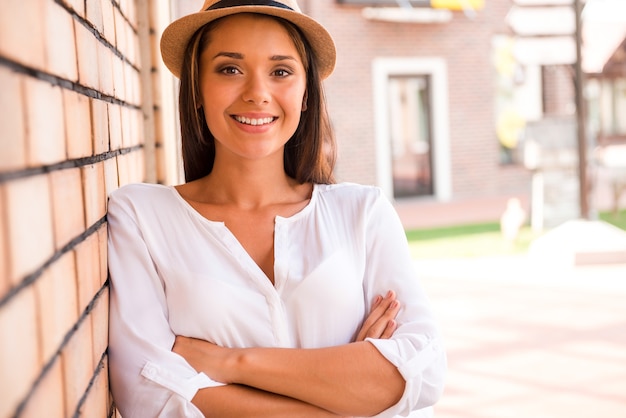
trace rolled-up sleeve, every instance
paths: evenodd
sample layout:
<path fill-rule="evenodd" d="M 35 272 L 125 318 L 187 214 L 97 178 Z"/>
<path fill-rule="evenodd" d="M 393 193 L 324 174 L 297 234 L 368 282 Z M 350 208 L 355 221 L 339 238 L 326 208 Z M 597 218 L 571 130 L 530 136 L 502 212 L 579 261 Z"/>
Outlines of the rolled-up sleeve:
<path fill-rule="evenodd" d="M 391 339 L 368 339 L 388 361 L 395 365 L 406 382 L 403 396 L 397 404 L 377 415 L 379 417 L 407 416 L 412 412 L 434 405 L 442 395 L 447 367 L 445 351 L 438 326 L 433 315 L 429 300 L 418 281 L 403 227 L 395 210 L 387 198 L 380 194 L 368 216 L 366 229 L 367 265 L 365 284 L 366 295 L 371 301 L 376 295 L 384 294 L 389 290 L 394 290 L 402 307 L 397 317 L 398 327 Z"/>
<path fill-rule="evenodd" d="M 133 205 L 121 188 L 110 196 L 108 208 L 108 260 L 110 279 L 109 338 L 109 369 L 111 388 L 115 404 L 125 418 L 178 417 L 203 418 L 202 414 L 190 401 L 200 388 L 221 385 L 195 370 L 180 356 L 171 351 L 175 338 L 168 322 L 168 313 L 164 285 L 153 262 Z"/>

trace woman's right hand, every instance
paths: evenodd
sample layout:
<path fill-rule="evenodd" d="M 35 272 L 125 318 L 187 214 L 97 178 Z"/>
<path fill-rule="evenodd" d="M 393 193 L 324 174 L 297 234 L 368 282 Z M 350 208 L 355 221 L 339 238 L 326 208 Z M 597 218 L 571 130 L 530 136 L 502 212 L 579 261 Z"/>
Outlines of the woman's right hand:
<path fill-rule="evenodd" d="M 397 327 L 395 319 L 400 309 L 400 304 L 396 299 L 396 293 L 390 290 L 385 297 L 377 296 L 374 301 L 370 313 L 364 322 L 355 340 L 356 341 L 363 341 L 367 338 L 374 338 L 387 339 L 392 336 Z"/>

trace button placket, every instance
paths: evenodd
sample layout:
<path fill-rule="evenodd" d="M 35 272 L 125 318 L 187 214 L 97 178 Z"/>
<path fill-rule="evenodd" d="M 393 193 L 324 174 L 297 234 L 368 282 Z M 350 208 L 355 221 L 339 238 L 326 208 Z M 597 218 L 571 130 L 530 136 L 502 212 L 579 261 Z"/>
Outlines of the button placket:
<path fill-rule="evenodd" d="M 287 243 L 288 235 L 287 225 L 278 218 L 275 223 L 274 240 L 274 291 L 271 299 L 270 306 L 274 327 L 274 333 L 278 345 L 285 347 L 290 346 L 291 342 L 288 332 L 288 326 L 282 295 L 285 283 L 288 278 Z"/>
<path fill-rule="evenodd" d="M 288 233 L 286 225 L 278 221 L 275 225 L 274 254 L 275 289 L 280 293 L 288 277 L 288 266 L 289 268 L 287 253 L 287 245 Z"/>

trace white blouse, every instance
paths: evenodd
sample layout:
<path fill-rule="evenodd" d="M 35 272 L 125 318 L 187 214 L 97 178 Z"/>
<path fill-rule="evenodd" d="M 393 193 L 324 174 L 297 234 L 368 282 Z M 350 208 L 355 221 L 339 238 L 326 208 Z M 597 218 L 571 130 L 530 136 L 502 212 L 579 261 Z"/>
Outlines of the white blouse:
<path fill-rule="evenodd" d="M 208 220 L 191 207 L 173 187 L 150 184 L 133 184 L 122 187 L 111 194 L 108 206 L 110 293 L 109 359 L 111 386 L 115 403 L 124 418 L 181 417 L 204 417 L 190 401 L 199 389 L 221 384 L 196 371 L 180 356 L 171 351 L 176 334 L 207 340 L 224 347 L 279 347 L 310 348 L 340 345 L 353 341 L 375 296 L 394 289 L 403 306 L 397 318 L 398 327 L 391 339 L 373 339 L 369 340 L 399 371 L 406 381 L 404 396 L 396 405 L 381 413 L 379 417 L 431 417 L 431 406 L 441 395 L 446 367 L 446 358 L 427 298 L 416 279 L 403 229 L 395 210 L 378 188 L 345 183 L 333 185 L 315 185 L 310 202 L 302 211 L 288 218 L 275 217 L 275 286 L 267 277 L 223 223 Z"/>

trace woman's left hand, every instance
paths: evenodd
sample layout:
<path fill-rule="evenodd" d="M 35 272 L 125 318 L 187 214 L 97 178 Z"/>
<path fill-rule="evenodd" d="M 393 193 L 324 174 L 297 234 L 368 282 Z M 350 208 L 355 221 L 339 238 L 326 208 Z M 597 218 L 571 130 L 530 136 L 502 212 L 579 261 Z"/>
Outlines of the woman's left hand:
<path fill-rule="evenodd" d="M 400 304 L 396 299 L 396 293 L 390 290 L 385 297 L 379 296 L 374 300 L 370 313 L 364 322 L 356 337 L 355 341 L 363 341 L 367 338 L 384 339 L 390 338 L 398 326 L 395 320 L 400 308 Z"/>

